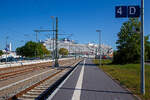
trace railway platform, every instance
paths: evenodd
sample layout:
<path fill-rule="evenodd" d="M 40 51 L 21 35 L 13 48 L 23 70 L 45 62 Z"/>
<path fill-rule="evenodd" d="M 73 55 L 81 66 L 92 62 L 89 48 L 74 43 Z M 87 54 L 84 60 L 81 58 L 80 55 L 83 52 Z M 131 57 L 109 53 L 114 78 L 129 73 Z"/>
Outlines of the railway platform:
<path fill-rule="evenodd" d="M 136 98 L 129 92 L 123 88 L 113 80 L 100 69 L 94 64 L 93 64 L 91 59 L 84 59 L 84 61 L 80 62 L 80 63 L 62 83 L 58 86 L 55 90 L 47 99 L 48 100 L 136 100 Z"/>

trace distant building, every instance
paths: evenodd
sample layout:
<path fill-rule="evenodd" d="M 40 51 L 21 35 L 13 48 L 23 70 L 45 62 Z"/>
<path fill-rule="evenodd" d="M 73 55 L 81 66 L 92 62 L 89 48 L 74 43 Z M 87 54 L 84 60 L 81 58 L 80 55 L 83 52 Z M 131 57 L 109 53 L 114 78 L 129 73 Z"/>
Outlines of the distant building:
<path fill-rule="evenodd" d="M 12 52 L 8 51 L 6 55 L 6 53 L 5 49 L 3 52 L 5 53 L 0 57 L 0 58 L 4 58 L 9 57 L 18 58 L 19 56 L 15 53 L 17 52 L 10 51 Z"/>
<path fill-rule="evenodd" d="M 11 42 L 8 44 L 7 44 L 5 49 L 1 51 L 5 52 L 4 53 L 1 57 L 0 55 L 0 59 L 3 58 L 11 57 L 15 58 L 19 57 L 14 50 L 13 52 L 12 50 L 12 46 Z M 6 52 L 7 52 L 7 53 L 6 54 Z"/>
<path fill-rule="evenodd" d="M 98 44 L 89 43 L 87 44 L 80 44 L 76 43 L 72 40 L 71 40 L 64 38 L 59 40 L 58 41 L 58 49 L 60 48 L 64 48 L 68 49 L 69 53 L 70 54 L 85 55 L 99 55 L 100 53 L 98 51 L 98 46 L 99 48 Z M 108 55 L 108 56 L 113 54 L 113 49 L 109 46 L 103 44 L 99 47 L 101 47 L 101 55 Z M 49 39 L 45 40 L 44 42 L 42 42 L 46 47 L 48 50 L 53 51 L 53 40 L 54 42 L 54 50 L 55 48 L 55 40 L 51 39 Z"/>

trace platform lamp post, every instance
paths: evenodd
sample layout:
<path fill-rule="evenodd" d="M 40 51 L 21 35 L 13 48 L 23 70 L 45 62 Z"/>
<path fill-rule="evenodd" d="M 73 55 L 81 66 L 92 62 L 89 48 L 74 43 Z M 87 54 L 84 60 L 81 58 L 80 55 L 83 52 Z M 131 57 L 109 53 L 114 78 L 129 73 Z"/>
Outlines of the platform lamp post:
<path fill-rule="evenodd" d="M 55 65 L 53 66 L 58 67 L 59 67 L 58 58 L 58 17 L 56 17 L 56 34 L 55 47 Z"/>
<path fill-rule="evenodd" d="M 145 72 L 144 59 L 144 0 L 141 0 L 141 92 L 144 96 L 145 92 Z"/>
<path fill-rule="evenodd" d="M 54 48 L 54 31 L 53 32 L 53 48 L 52 59 L 54 60 L 55 55 Z M 52 22 L 52 29 L 54 30 L 55 21 L 54 17 L 55 18 L 54 16 L 51 16 Z"/>
<path fill-rule="evenodd" d="M 74 50 L 75 56 L 75 61 L 77 57 L 77 56 L 76 52 L 77 54 L 77 50 L 75 49 L 77 49 L 77 45 L 76 44 L 74 49 L 75 51 Z M 75 41 L 77 41 L 76 39 Z"/>
<path fill-rule="evenodd" d="M 101 68 L 101 30 L 97 30 L 95 31 L 99 33 L 99 50 L 98 50 L 100 55 L 99 56 L 99 65 Z"/>
<path fill-rule="evenodd" d="M 69 57 L 70 55 L 70 45 L 72 34 L 71 34 L 68 36 L 69 40 L 69 51 L 68 49 L 69 53 Z"/>

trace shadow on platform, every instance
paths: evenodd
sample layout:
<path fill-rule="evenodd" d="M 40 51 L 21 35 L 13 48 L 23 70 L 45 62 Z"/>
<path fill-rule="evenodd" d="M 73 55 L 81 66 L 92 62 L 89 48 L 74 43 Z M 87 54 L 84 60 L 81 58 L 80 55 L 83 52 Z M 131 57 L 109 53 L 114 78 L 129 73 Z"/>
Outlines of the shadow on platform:
<path fill-rule="evenodd" d="M 133 94 L 131 93 L 127 91 L 128 92 L 116 91 L 111 91 L 99 90 L 95 90 L 87 89 L 83 89 L 71 88 L 67 88 L 63 87 L 59 89 L 68 90 L 78 90 L 85 91 L 94 92 L 107 93 L 113 93 L 126 94 Z"/>
<path fill-rule="evenodd" d="M 90 63 L 88 65 L 86 62 L 85 66 L 89 67 L 94 66 L 96 67 L 98 65 Z"/>

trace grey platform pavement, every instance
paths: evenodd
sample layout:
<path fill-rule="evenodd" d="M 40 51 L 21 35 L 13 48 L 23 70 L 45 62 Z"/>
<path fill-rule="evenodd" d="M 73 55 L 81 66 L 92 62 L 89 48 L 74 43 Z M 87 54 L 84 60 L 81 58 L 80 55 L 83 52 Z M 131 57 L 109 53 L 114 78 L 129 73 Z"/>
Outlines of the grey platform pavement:
<path fill-rule="evenodd" d="M 80 62 L 80 63 L 68 77 L 63 81 L 53 93 L 49 96 L 47 100 L 136 100 L 134 96 L 129 92 L 124 89 L 120 86 L 108 76 L 100 69 L 94 64 L 93 64 L 91 59 L 85 59 L 84 61 Z"/>

